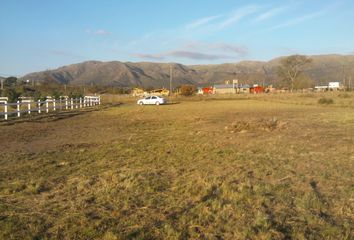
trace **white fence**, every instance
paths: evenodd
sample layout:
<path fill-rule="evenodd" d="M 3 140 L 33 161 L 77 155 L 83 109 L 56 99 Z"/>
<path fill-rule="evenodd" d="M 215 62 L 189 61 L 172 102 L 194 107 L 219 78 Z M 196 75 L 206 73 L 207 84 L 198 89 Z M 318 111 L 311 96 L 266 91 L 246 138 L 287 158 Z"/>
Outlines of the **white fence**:
<path fill-rule="evenodd" d="M 39 114 L 44 113 L 48 113 L 52 111 L 72 110 L 76 109 L 89 107 L 99 105 L 101 104 L 100 96 L 86 96 L 83 98 L 61 98 L 57 100 L 55 99 L 48 99 L 44 101 L 40 101 L 26 100 L 18 101 L 15 103 L 9 103 L 6 98 L 0 98 L 0 121 L 3 115 L 3 119 L 7 121 L 10 116 L 20 117 L 24 114 L 30 114 L 34 112 Z"/>

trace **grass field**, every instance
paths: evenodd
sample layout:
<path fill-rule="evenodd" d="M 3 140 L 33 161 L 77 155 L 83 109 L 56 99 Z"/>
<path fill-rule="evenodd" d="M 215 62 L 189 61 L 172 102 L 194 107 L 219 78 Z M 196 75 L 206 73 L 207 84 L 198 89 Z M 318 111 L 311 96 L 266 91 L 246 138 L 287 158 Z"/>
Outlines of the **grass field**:
<path fill-rule="evenodd" d="M 118 105 L 111 105 L 96 111 L 88 111 L 73 115 L 53 115 L 16 122 L 12 121 L 0 124 L 0 239 L 248 239 L 354 239 L 354 96 L 350 94 L 324 96 L 335 99 L 333 103 L 325 104 L 318 103 L 322 95 L 298 94 L 293 96 L 287 95 L 227 98 L 193 98 L 187 101 L 177 99 L 174 104 L 163 106 L 137 106 L 131 101 Z"/>

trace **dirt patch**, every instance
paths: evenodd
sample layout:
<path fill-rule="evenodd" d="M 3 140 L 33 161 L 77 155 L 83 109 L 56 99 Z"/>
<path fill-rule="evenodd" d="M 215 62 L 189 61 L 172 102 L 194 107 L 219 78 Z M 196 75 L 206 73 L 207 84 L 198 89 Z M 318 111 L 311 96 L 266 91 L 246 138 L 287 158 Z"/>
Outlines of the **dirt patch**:
<path fill-rule="evenodd" d="M 288 124 L 287 122 L 278 120 L 279 119 L 274 118 L 266 119 L 262 118 L 262 119 L 253 120 L 249 121 L 239 120 L 241 121 L 235 121 L 228 126 L 225 126 L 225 130 L 230 132 L 233 133 L 242 133 L 246 132 L 263 131 L 270 132 L 279 129 L 283 129 L 287 128 Z"/>

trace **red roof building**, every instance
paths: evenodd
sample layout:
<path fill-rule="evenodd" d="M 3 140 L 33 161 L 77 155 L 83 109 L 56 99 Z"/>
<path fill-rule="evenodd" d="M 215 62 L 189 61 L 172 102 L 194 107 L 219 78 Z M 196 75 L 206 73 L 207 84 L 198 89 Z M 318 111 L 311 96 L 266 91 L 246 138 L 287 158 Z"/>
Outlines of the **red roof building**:
<path fill-rule="evenodd" d="M 204 94 L 212 94 L 213 92 L 213 88 L 211 87 L 206 87 L 202 88 L 203 95 Z"/>
<path fill-rule="evenodd" d="M 250 93 L 258 94 L 259 93 L 263 93 L 264 92 L 264 88 L 261 86 L 254 86 L 250 88 Z"/>

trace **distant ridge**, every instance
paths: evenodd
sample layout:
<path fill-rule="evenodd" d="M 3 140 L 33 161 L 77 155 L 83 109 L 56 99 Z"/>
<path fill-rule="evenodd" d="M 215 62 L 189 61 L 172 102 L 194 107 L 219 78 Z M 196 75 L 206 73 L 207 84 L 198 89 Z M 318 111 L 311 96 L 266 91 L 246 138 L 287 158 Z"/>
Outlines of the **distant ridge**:
<path fill-rule="evenodd" d="M 169 70 L 171 64 L 167 63 L 137 62 L 136 63 L 115 61 L 108 62 L 92 61 L 87 61 L 80 63 L 61 67 L 57 69 L 27 74 L 22 79 L 34 80 L 38 82 L 46 82 L 50 81 L 62 84 L 81 85 L 95 85 L 125 87 L 169 87 Z M 211 85 L 215 83 L 221 83 L 226 80 L 237 79 L 241 82 L 246 83 L 260 83 L 264 82 L 276 84 L 279 80 L 276 71 L 283 56 L 266 62 L 258 61 L 244 61 L 237 63 L 233 63 L 202 65 L 184 65 L 176 63 L 172 63 L 173 71 L 173 85 L 178 86 L 182 84 L 193 84 L 201 86 Z M 310 56 L 314 61 L 308 66 L 305 71 L 310 78 L 317 84 L 326 84 L 330 81 L 340 81 L 345 77 L 354 76 L 354 55 L 334 55 L 320 55 Z"/>

